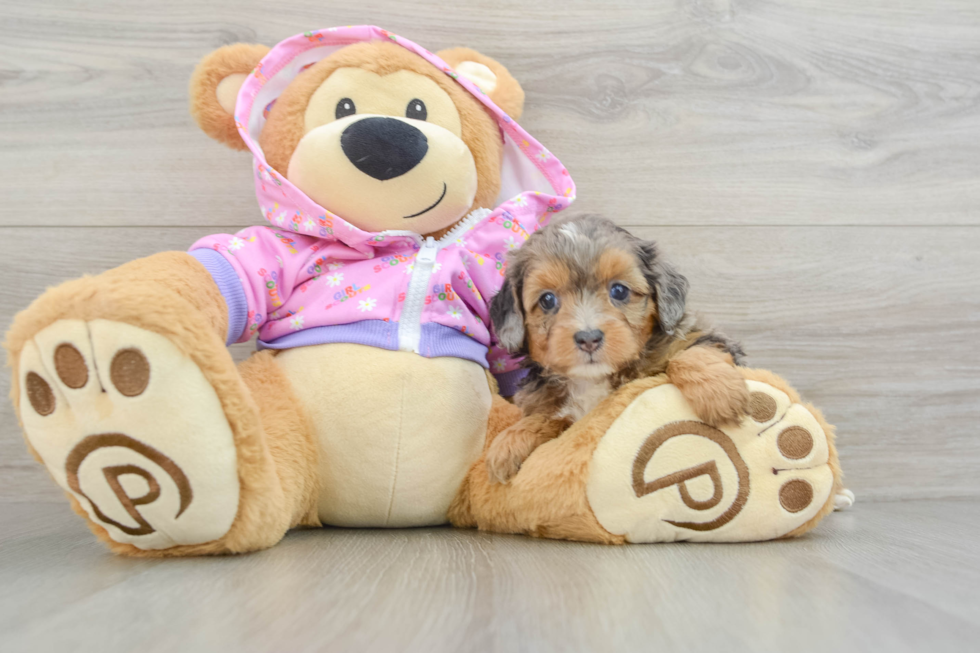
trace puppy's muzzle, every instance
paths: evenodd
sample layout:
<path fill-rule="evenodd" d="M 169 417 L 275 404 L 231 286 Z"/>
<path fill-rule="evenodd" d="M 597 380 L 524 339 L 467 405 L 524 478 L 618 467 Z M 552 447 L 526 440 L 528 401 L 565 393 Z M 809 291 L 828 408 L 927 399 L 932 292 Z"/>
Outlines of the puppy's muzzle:
<path fill-rule="evenodd" d="M 600 329 L 586 330 L 576 332 L 573 337 L 577 347 L 581 350 L 587 353 L 593 353 L 602 346 L 604 338 L 604 334 Z"/>
<path fill-rule="evenodd" d="M 426 155 L 428 148 L 427 138 L 421 130 L 401 120 L 383 117 L 369 117 L 354 122 L 345 129 L 341 136 L 341 146 L 345 155 L 356 168 L 365 174 L 382 181 L 398 177 L 412 170 Z"/>

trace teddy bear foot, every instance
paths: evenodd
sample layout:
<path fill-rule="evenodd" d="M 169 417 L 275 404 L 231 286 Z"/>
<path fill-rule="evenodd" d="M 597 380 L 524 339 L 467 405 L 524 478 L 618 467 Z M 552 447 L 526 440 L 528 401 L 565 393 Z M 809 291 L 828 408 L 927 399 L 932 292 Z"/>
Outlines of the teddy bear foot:
<path fill-rule="evenodd" d="M 820 420 L 802 404 L 794 403 L 787 394 L 769 384 L 748 379 L 750 414 L 737 425 L 714 428 L 699 420 L 674 385 L 659 385 L 638 396 L 609 428 L 593 454 L 587 488 L 588 501 L 598 522 L 608 531 L 631 542 L 697 541 L 702 542 L 733 542 L 766 540 L 802 533 L 833 508 L 836 479 L 831 460 L 832 446 Z"/>
<path fill-rule="evenodd" d="M 103 529 L 112 540 L 149 551 L 213 541 L 225 536 L 235 520 L 239 502 L 239 482 L 235 441 L 217 394 L 200 369 L 170 341 L 160 335 L 124 323 L 105 320 L 59 320 L 27 342 L 20 356 L 20 412 L 28 440 L 58 484 L 78 502 L 92 522 Z"/>

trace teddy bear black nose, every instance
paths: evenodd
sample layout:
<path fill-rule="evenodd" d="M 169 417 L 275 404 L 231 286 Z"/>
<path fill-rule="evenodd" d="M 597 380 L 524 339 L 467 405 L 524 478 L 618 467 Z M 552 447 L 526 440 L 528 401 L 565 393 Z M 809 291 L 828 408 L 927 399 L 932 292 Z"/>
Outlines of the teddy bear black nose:
<path fill-rule="evenodd" d="M 344 153 L 354 166 L 364 173 L 378 180 L 387 180 L 403 175 L 415 167 L 426 155 L 428 147 L 426 136 L 417 128 L 398 119 L 382 117 L 369 117 L 354 122 L 344 130 L 341 136 L 341 145 Z"/>

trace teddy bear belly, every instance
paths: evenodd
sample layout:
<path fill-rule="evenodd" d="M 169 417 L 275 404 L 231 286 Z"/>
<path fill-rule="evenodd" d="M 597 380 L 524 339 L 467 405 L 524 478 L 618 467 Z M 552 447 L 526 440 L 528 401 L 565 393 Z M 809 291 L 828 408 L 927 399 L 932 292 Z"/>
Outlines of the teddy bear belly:
<path fill-rule="evenodd" d="M 471 464 L 483 450 L 492 395 L 485 369 L 471 361 L 446 357 L 428 359 L 416 354 L 352 344 L 334 343 L 287 350 L 277 357 L 311 418 L 319 450 L 319 517 L 324 524 L 357 527 L 400 527 L 445 524 L 447 510 Z"/>

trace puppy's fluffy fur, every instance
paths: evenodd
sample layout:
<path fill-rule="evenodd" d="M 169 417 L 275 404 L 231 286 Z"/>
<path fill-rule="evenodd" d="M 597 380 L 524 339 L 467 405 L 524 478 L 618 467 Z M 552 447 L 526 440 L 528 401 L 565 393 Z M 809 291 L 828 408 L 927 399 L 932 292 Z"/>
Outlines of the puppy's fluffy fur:
<path fill-rule="evenodd" d="M 561 219 L 538 232 L 509 257 L 505 283 L 490 305 L 491 318 L 500 344 L 513 353 L 525 355 L 528 373 L 513 401 L 523 409 L 524 418 L 494 439 L 486 458 L 491 480 L 507 482 L 536 447 L 559 435 L 617 388 L 635 379 L 665 373 L 704 421 L 715 426 L 739 421 L 747 409 L 748 393 L 742 376 L 734 369 L 744 355 L 738 344 L 715 332 L 704 330 L 687 317 L 685 308 L 688 280 L 663 260 L 655 243 L 641 240 L 603 217 L 577 216 Z"/>

